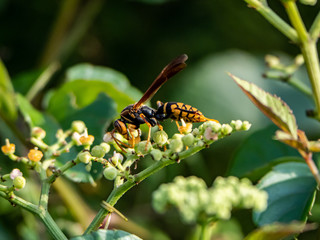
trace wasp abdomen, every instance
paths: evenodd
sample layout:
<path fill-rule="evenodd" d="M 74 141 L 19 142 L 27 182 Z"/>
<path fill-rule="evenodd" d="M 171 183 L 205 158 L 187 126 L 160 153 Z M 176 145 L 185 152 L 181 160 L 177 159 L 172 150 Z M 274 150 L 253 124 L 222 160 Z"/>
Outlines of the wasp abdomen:
<path fill-rule="evenodd" d="M 168 102 L 164 104 L 164 108 L 168 117 L 174 120 L 181 121 L 182 118 L 185 122 L 204 122 L 209 120 L 196 108 L 186 104 L 179 102 Z"/>

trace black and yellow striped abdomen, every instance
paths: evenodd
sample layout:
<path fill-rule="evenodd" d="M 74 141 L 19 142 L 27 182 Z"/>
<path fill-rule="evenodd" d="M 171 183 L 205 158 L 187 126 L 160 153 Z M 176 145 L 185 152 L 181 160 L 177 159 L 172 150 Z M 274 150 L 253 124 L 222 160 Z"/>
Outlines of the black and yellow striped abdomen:
<path fill-rule="evenodd" d="M 216 121 L 216 120 L 206 118 L 198 109 L 189 105 L 179 102 L 167 102 L 162 105 L 158 110 L 158 114 L 163 114 L 161 115 L 166 116 L 162 119 L 170 118 L 177 121 L 181 121 L 182 118 L 185 122 L 203 122 L 211 120 Z"/>

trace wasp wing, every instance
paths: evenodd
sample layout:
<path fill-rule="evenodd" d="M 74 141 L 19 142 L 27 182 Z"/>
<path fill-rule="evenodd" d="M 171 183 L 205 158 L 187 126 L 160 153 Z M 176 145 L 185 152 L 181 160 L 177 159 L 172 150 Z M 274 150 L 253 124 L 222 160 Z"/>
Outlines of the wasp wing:
<path fill-rule="evenodd" d="M 138 102 L 134 104 L 133 109 L 137 109 L 145 102 L 152 98 L 154 95 L 165 82 L 170 78 L 179 72 L 186 67 L 186 63 L 185 62 L 188 58 L 189 57 L 185 54 L 184 54 L 172 60 L 167 66 L 164 67 L 164 68 L 154 81 L 141 98 Z"/>

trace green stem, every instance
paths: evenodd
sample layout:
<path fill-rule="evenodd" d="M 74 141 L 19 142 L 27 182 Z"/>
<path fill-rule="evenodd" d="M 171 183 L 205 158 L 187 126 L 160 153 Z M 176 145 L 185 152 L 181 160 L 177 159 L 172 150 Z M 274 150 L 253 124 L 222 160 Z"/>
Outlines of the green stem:
<path fill-rule="evenodd" d="M 47 211 L 43 211 L 37 206 L 13 194 L 9 196 L 9 195 L 3 192 L 0 192 L 0 197 L 2 197 L 6 199 L 12 203 L 19 206 L 28 211 L 33 213 L 39 217 L 43 222 L 47 228 L 52 237 L 57 240 L 64 240 L 68 239 L 66 237 L 54 221 L 51 216 Z"/>
<path fill-rule="evenodd" d="M 314 113 L 314 117 L 320 121 L 320 73 L 319 60 L 317 51 L 316 42 L 311 39 L 306 29 L 302 20 L 299 12 L 296 5 L 295 1 L 291 0 L 287 1 L 282 1 L 285 7 L 288 14 L 290 20 L 292 24 L 296 30 L 299 38 L 299 45 L 304 58 L 307 70 L 310 80 L 313 92 L 314 99 L 315 103 L 315 107 L 316 109 Z"/>
<path fill-rule="evenodd" d="M 286 36 L 293 42 L 296 43 L 298 42 L 298 38 L 297 33 L 293 28 L 282 19 L 264 2 L 264 3 L 258 0 L 243 0 L 246 2 L 252 7 L 257 10 L 260 14 L 276 28 Z"/>
<path fill-rule="evenodd" d="M 44 88 L 51 78 L 54 73 L 58 70 L 60 66 L 59 63 L 55 62 L 54 62 L 50 64 L 46 69 L 39 77 L 31 87 L 28 92 L 27 91 L 26 97 L 28 101 L 32 101 L 33 98 Z"/>
<path fill-rule="evenodd" d="M 211 236 L 210 232 L 209 223 L 206 222 L 201 224 L 201 229 L 199 238 L 200 240 L 204 240 L 211 239 L 210 234 Z"/>
<path fill-rule="evenodd" d="M 44 170 L 42 167 L 40 173 L 40 178 L 42 182 L 40 198 L 39 203 L 39 208 L 43 211 L 47 211 L 49 197 L 50 185 L 47 181 L 45 181 L 47 177 L 45 168 Z"/>
<path fill-rule="evenodd" d="M 316 17 L 311 27 L 309 32 L 312 40 L 316 42 L 317 42 L 318 39 L 320 34 L 320 12 L 319 12 Z"/>
<path fill-rule="evenodd" d="M 58 57 L 61 53 L 61 47 L 68 31 L 68 29 L 72 23 L 76 14 L 80 0 L 70 0 L 61 2 L 61 7 L 54 25 L 51 31 L 49 39 L 45 47 L 39 63 L 40 66 L 47 66 L 50 62 L 58 60 Z"/>
<path fill-rule="evenodd" d="M 113 190 L 106 201 L 109 205 L 114 206 L 121 197 L 130 189 L 151 175 L 157 172 L 163 168 L 167 166 L 176 163 L 178 159 L 179 161 L 188 157 L 205 148 L 205 146 L 195 146 L 187 150 L 180 153 L 181 154 L 176 154 L 167 159 L 163 159 L 155 163 L 134 176 L 134 180 L 127 180 L 125 183 L 118 187 L 113 189 Z M 102 208 L 97 214 L 89 226 L 86 230 L 84 234 L 87 234 L 97 229 L 103 221 L 106 216 L 109 212 L 107 209 Z M 213 142 L 209 142 L 209 144 Z"/>
<path fill-rule="evenodd" d="M 310 88 L 303 82 L 299 79 L 291 76 L 286 77 L 288 76 L 283 77 L 276 73 L 273 73 L 271 70 L 270 72 L 266 72 L 264 76 L 267 78 L 276 80 L 287 83 L 299 91 L 312 100 L 313 100 L 313 94 Z"/>
<path fill-rule="evenodd" d="M 69 169 L 73 167 L 79 163 L 79 160 L 75 159 L 77 160 L 73 160 L 69 161 L 62 166 L 58 169 L 50 176 L 47 178 L 46 182 L 50 184 L 54 182 L 56 179 L 57 178 L 62 175 Z"/>
<path fill-rule="evenodd" d="M 50 212 L 45 211 L 44 214 L 40 214 L 39 216 L 45 225 L 47 229 L 51 235 L 55 240 L 67 240 L 67 238 L 57 225 L 55 221 L 53 219 L 49 213 Z"/>

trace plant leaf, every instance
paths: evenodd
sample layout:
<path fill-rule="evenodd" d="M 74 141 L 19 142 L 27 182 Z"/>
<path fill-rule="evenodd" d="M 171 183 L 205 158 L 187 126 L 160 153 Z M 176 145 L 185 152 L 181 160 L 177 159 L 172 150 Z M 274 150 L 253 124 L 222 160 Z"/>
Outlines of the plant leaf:
<path fill-rule="evenodd" d="M 283 239 L 292 235 L 301 233 L 302 232 L 316 229 L 318 225 L 314 224 L 307 224 L 298 222 L 294 222 L 289 224 L 277 223 L 266 225 L 260 228 L 255 230 L 248 235 L 244 240 L 278 240 Z"/>
<path fill-rule="evenodd" d="M 259 189 L 265 190 L 268 194 L 268 206 L 266 210 L 262 212 L 254 212 L 253 218 L 255 223 L 260 226 L 276 222 L 288 223 L 292 221 L 306 221 L 308 213 L 312 206 L 315 196 L 317 184 L 308 167 L 305 163 L 291 162 L 277 165 L 274 169 L 263 177 L 258 185 Z"/>
<path fill-rule="evenodd" d="M 262 112 L 280 128 L 285 132 L 290 133 L 295 140 L 298 137 L 297 132 L 298 127 L 297 126 L 295 117 L 292 112 L 288 105 L 278 97 L 267 92 L 258 87 L 254 84 L 238 78 L 231 74 L 229 74 L 234 80 L 242 90 L 249 98 L 260 110 Z"/>
<path fill-rule="evenodd" d="M 15 101 L 14 90 L 9 75 L 3 63 L 0 58 L 0 110 L 2 114 L 12 120 L 15 120 L 17 116 L 16 99 Z"/>
<path fill-rule="evenodd" d="M 66 115 L 64 119 L 60 123 L 64 129 L 70 128 L 72 121 L 81 119 L 86 125 L 88 129 L 89 133 L 95 137 L 95 143 L 99 143 L 102 141 L 103 135 L 107 126 L 109 125 L 116 114 L 115 105 L 114 101 L 103 93 L 98 95 L 97 99 L 92 103 L 86 107 L 80 109 L 72 107 L 72 99 L 68 99 L 65 103 L 65 108 L 69 110 L 69 115 Z M 100 176 L 102 172 L 102 165 L 98 163 L 93 163 L 92 167 L 90 172 L 87 171 L 84 164 L 80 164 L 68 170 L 65 174 L 69 179 L 75 182 L 92 182 Z M 75 159 L 79 151 L 75 148 L 71 148 L 69 152 L 61 155 L 57 159 L 57 164 L 61 166 L 68 161 Z"/>
<path fill-rule="evenodd" d="M 137 237 L 137 236 L 121 230 L 101 230 L 100 228 L 100 230 L 93 232 L 89 234 L 76 237 L 69 239 L 72 240 L 141 240 L 141 238 Z"/>
<path fill-rule="evenodd" d="M 19 94 L 16 95 L 19 109 L 21 112 L 25 120 L 28 124 L 30 128 L 31 129 L 36 126 L 40 127 L 46 131 L 46 136 L 44 140 L 47 144 L 52 144 L 56 141 L 56 137 L 55 136 L 58 129 L 61 128 L 60 126 L 55 119 L 51 116 L 45 113 L 43 113 L 34 108 L 31 104 L 23 95 Z"/>
<path fill-rule="evenodd" d="M 277 128 L 273 125 L 253 133 L 246 139 L 243 142 L 236 152 L 231 167 L 229 168 L 228 175 L 232 175 L 241 178 L 245 177 L 250 178 L 253 182 L 259 179 L 269 171 L 270 171 L 272 167 L 280 162 L 295 161 L 304 161 L 300 156 L 296 150 L 278 141 L 273 140 L 274 132 Z"/>

